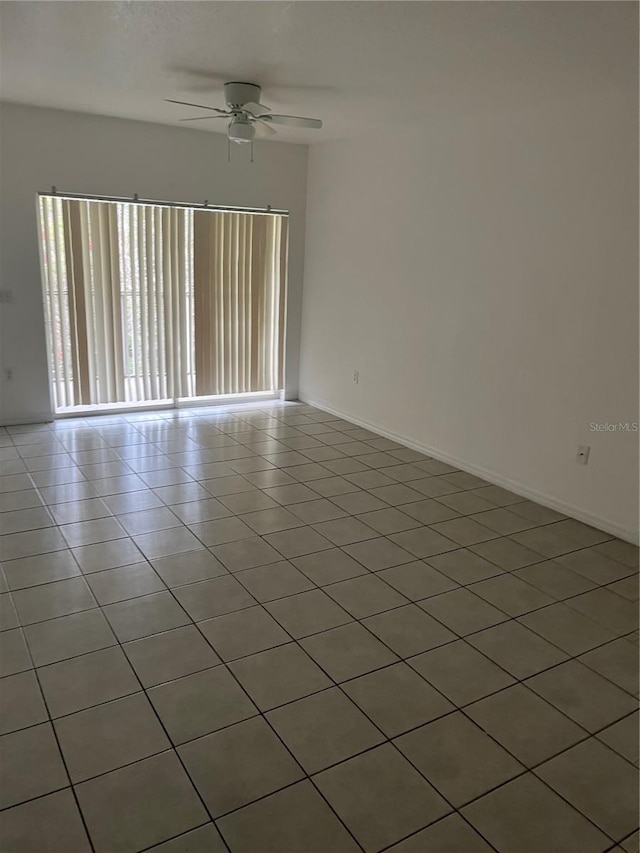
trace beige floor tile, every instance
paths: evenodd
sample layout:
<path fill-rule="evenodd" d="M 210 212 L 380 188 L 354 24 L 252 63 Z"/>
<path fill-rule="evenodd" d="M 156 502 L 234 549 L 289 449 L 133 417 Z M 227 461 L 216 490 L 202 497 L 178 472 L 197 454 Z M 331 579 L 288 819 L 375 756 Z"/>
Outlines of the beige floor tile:
<path fill-rule="evenodd" d="M 8 534 L 34 530 L 55 525 L 49 511 L 44 507 L 35 507 L 35 508 L 4 512 L 0 520 L 0 528 L 3 534 Z"/>
<path fill-rule="evenodd" d="M 385 744 L 314 776 L 314 782 L 366 851 L 377 851 L 397 841 L 447 813 L 451 808 L 391 744 Z"/>
<path fill-rule="evenodd" d="M 629 714 L 637 708 L 637 701 L 627 693 L 579 662 L 572 660 L 537 675 L 527 680 L 526 685 L 587 730 L 593 733 Z"/>
<path fill-rule="evenodd" d="M 404 514 L 412 518 L 425 525 L 433 524 L 458 517 L 458 512 L 439 501 L 431 499 L 426 499 L 401 505 L 398 509 Z"/>
<path fill-rule="evenodd" d="M 106 517 L 91 520 L 81 521 L 61 526 L 60 529 L 69 547 L 73 548 L 100 543 L 107 541 L 126 538 L 127 533 L 114 517 Z"/>
<path fill-rule="evenodd" d="M 165 590 L 165 585 L 160 578 L 147 563 L 140 563 L 129 566 L 88 574 L 87 581 L 99 605 L 105 605 Z"/>
<path fill-rule="evenodd" d="M 0 631 L 5 632 L 16 628 L 21 624 L 14 605 L 12 596 L 8 591 L 0 595 Z"/>
<path fill-rule="evenodd" d="M 251 569 L 237 573 L 236 577 L 249 592 L 260 602 L 266 602 L 314 589 L 314 584 L 301 572 L 287 560 Z"/>
<path fill-rule="evenodd" d="M 181 524 L 181 520 L 170 510 L 163 507 L 158 508 L 144 509 L 137 511 L 126 513 L 118 516 L 118 521 L 127 532 L 131 536 L 144 534 L 178 526 Z"/>
<path fill-rule="evenodd" d="M 454 542 L 438 533 L 433 529 L 424 527 L 397 534 L 393 534 L 390 539 L 402 548 L 419 558 L 428 558 L 449 551 L 456 550 L 459 546 Z"/>
<path fill-rule="evenodd" d="M 622 579 L 631 573 L 629 567 L 607 556 L 595 548 L 587 548 L 562 555 L 555 559 L 559 564 L 583 576 L 597 585 L 609 583 Z"/>
<path fill-rule="evenodd" d="M 183 523 L 187 525 L 229 516 L 233 513 L 222 502 L 215 498 L 212 497 L 204 499 L 198 500 L 193 500 L 183 503 L 171 504 L 171 510 Z M 256 493 L 252 492 L 243 494 L 247 495 L 253 495 Z"/>
<path fill-rule="evenodd" d="M 344 517 L 347 513 L 333 502 L 323 498 L 316 500 L 305 501 L 290 505 L 290 509 L 293 514 L 303 522 L 308 525 Z"/>
<path fill-rule="evenodd" d="M 124 566 L 144 561 L 144 556 L 131 539 L 120 539 L 94 545 L 90 545 L 73 549 L 73 554 L 84 574 Z"/>
<path fill-rule="evenodd" d="M 70 579 L 58 581 L 13 592 L 13 600 L 21 625 L 27 625 L 85 610 L 95 608 L 97 603 L 84 577 L 75 577 Z"/>
<path fill-rule="evenodd" d="M 265 565 L 282 560 L 282 555 L 263 539 L 256 536 L 251 538 L 211 548 L 212 553 L 230 572 L 234 572 Z"/>
<path fill-rule="evenodd" d="M 314 634 L 352 621 L 352 617 L 341 607 L 337 604 L 322 590 L 316 589 L 286 597 L 267 603 L 266 608 L 279 623 L 296 639 Z"/>
<path fill-rule="evenodd" d="M 209 823 L 202 826 L 152 848 L 153 853 L 185 853 L 185 849 L 190 853 L 227 853 L 227 849 L 218 831 L 213 823 Z"/>
<path fill-rule="evenodd" d="M 514 683 L 515 679 L 463 640 L 444 645 L 408 659 L 408 663 L 414 668 L 431 684 L 458 706 L 463 706 L 504 688 Z"/>
<path fill-rule="evenodd" d="M 330 541 L 335 545 L 342 546 L 373 539 L 377 536 L 377 532 L 357 519 L 352 517 L 346 517 L 328 521 L 314 525 L 315 530 Z"/>
<path fill-rule="evenodd" d="M 460 636 L 465 636 L 507 621 L 509 616 L 473 593 L 474 586 L 466 588 L 458 588 L 445 593 L 427 598 L 418 602 L 420 607 Z"/>
<path fill-rule="evenodd" d="M 152 562 L 153 569 L 162 579 L 167 586 L 174 587 L 226 575 L 227 571 L 221 563 L 206 549 L 202 549 L 157 559 Z"/>
<path fill-rule="evenodd" d="M 367 574 L 368 570 L 341 549 L 335 548 L 292 559 L 293 564 L 299 568 L 311 581 L 320 586 L 324 586 L 354 577 Z"/>
<path fill-rule="evenodd" d="M 345 546 L 345 551 L 371 571 L 378 571 L 398 565 L 414 561 L 414 556 L 409 552 L 385 537 L 371 539 Z"/>
<path fill-rule="evenodd" d="M 325 592 L 329 595 L 354 617 L 359 619 L 406 604 L 408 600 L 391 586 L 372 573 L 324 587 Z"/>
<path fill-rule="evenodd" d="M 239 723 L 180 747 L 178 751 L 193 781 L 214 818 L 239 808 L 303 778 L 304 773 L 262 717 L 258 717 Z M 246 771 L 250 765 L 251 772 Z"/>
<path fill-rule="evenodd" d="M 637 711 L 601 731 L 597 735 L 598 739 L 607 745 L 624 758 L 638 766 L 639 760 L 639 715 Z"/>
<path fill-rule="evenodd" d="M 301 640 L 301 645 L 308 653 L 335 681 L 340 682 L 356 677 L 396 662 L 399 658 L 360 624 L 354 622 Z"/>
<path fill-rule="evenodd" d="M 358 519 L 379 534 L 386 535 L 397 533 L 416 528 L 421 526 L 421 522 L 399 510 L 392 507 L 389 507 L 358 515 Z"/>
<path fill-rule="evenodd" d="M 348 513 L 352 515 L 367 513 L 384 510 L 388 508 L 387 504 L 369 493 L 365 491 L 355 491 L 332 497 L 332 501 Z"/>
<path fill-rule="evenodd" d="M 103 614 L 98 609 L 94 609 L 27 626 L 24 632 L 35 666 L 42 666 L 72 657 L 116 645 L 117 641 L 115 636 Z"/>
<path fill-rule="evenodd" d="M 0 644 L 0 678 L 30 669 L 32 666 L 29 654 L 22 629 L 16 628 L 16 629 L 3 631 Z"/>
<path fill-rule="evenodd" d="M 379 577 L 411 601 L 416 601 L 455 589 L 458 585 L 448 577 L 422 561 L 415 561 L 410 563 L 386 569 L 378 573 Z"/>
<path fill-rule="evenodd" d="M 425 725 L 394 740 L 395 745 L 451 804 L 458 807 L 484 794 L 523 772 L 525 768 L 491 738 L 461 713 L 457 712 Z"/>
<path fill-rule="evenodd" d="M 371 494 L 390 506 L 397 506 L 421 500 L 422 494 L 405 484 L 395 483 L 393 484 L 379 486 L 381 487 L 371 489 Z M 365 474 L 361 475 L 353 475 L 355 478 L 359 476 L 361 480 L 365 478 Z"/>
<path fill-rule="evenodd" d="M 285 558 L 292 558 L 319 551 L 328 549 L 332 547 L 332 543 L 309 526 L 294 529 L 266 535 L 263 539 L 279 552 Z"/>
<path fill-rule="evenodd" d="M 3 770 L 0 776 L 0 808 L 6 808 L 65 787 L 70 784 L 50 722 L 0 736 L 0 758 Z"/>
<path fill-rule="evenodd" d="M 47 721 L 48 716 L 36 675 L 32 670 L 5 677 L 0 680 L 0 735 L 26 728 Z"/>
<path fill-rule="evenodd" d="M 282 531 L 305 526 L 305 522 L 286 509 L 275 505 L 275 509 L 265 509 L 255 512 L 251 512 L 242 516 L 242 521 L 249 527 L 252 532 L 260 535 Z"/>
<path fill-rule="evenodd" d="M 600 588 L 569 599 L 566 604 L 619 636 L 637 630 L 639 616 L 636 604 L 626 600 L 605 589 Z"/>
<path fill-rule="evenodd" d="M 191 531 L 184 527 L 179 527 L 166 530 L 162 530 L 134 537 L 133 541 L 147 559 L 151 560 L 202 548 L 203 543 Z M 216 522 L 206 522 L 211 524 Z"/>
<path fill-rule="evenodd" d="M 596 546 L 596 550 L 626 565 L 631 568 L 638 569 L 640 552 L 637 546 L 622 540 L 614 539 L 612 541 Z"/>
<path fill-rule="evenodd" d="M 0 536 L 0 560 L 5 561 L 42 554 L 64 549 L 68 546 L 57 528 L 50 527 L 37 530 L 32 530 L 27 532 L 15 533 Z"/>
<path fill-rule="evenodd" d="M 59 853 L 63 850 L 78 853 L 91 853 L 92 848 L 87 837 L 77 805 L 70 788 L 67 788 L 20 805 L 0 813 L 0 835 L 7 850 L 16 851 L 38 851 L 38 853 Z"/>
<path fill-rule="evenodd" d="M 38 671 L 38 676 L 51 716 L 55 718 L 110 701 L 140 691 L 140 685 L 122 650 L 117 647 L 111 647 L 42 667 Z"/>
<path fill-rule="evenodd" d="M 389 853 L 423 853 L 428 850 L 441 851 L 445 853 L 489 853 L 493 849 L 457 814 L 453 814 L 438 821 L 425 829 L 418 832 L 396 845 L 389 848 Z"/>
<path fill-rule="evenodd" d="M 138 853 L 142 850 L 203 853 L 341 853 L 358 849 L 350 829 L 368 851 L 474 853 L 494 848 L 511 853 L 603 853 L 611 848 L 638 853 L 636 796 L 638 661 L 638 548 L 319 409 L 289 402 L 265 403 L 60 420 L 51 425 L 0 428 L 0 560 L 0 737 L 18 777 L 0 824 L 21 850 L 81 852 L 88 844 L 47 714 L 54 718 L 75 779 L 99 773 L 76 787 L 95 853 Z M 205 798 L 226 813 L 213 824 L 171 744 L 190 756 Z M 324 782 L 335 813 L 304 773 Z M 550 787 L 523 768 L 554 775 Z"/>
<path fill-rule="evenodd" d="M 262 606 L 256 606 L 210 619 L 200 623 L 199 628 L 223 661 L 228 661 L 247 656 L 288 642 L 292 639 Z"/>
<path fill-rule="evenodd" d="M 526 678 L 563 661 L 567 657 L 565 653 L 523 626 L 511 621 L 482 631 L 468 637 L 468 642 L 499 665 L 519 679 Z"/>
<path fill-rule="evenodd" d="M 369 617 L 362 622 L 365 626 L 401 657 L 405 658 L 457 639 L 456 635 L 416 605 L 412 604 Z"/>
<path fill-rule="evenodd" d="M 186 626 L 126 643 L 123 648 L 134 670 L 145 688 L 210 668 L 220 663 L 220 659 L 195 626 Z"/>
<path fill-rule="evenodd" d="M 404 663 L 397 663 L 347 682 L 343 687 L 345 692 L 388 737 L 394 737 L 453 711 L 453 705 L 414 671 Z"/>
<path fill-rule="evenodd" d="M 314 773 L 376 745 L 384 740 L 384 736 L 338 688 L 332 688 L 289 704 L 270 712 L 265 716 L 307 773 Z"/>
<path fill-rule="evenodd" d="M 537 765 L 586 737 L 588 733 L 525 686 L 517 684 L 465 708 L 465 712 L 485 731 L 493 737 L 527 767 Z"/>
<path fill-rule="evenodd" d="M 104 607 L 103 611 L 118 639 L 121 643 L 169 630 L 189 623 L 189 618 L 170 593 L 166 592 L 160 592 L 113 604 Z"/>
<path fill-rule="evenodd" d="M 280 853 L 286 850 L 303 850 L 307 853 L 354 853 L 360 849 L 336 816 L 310 782 L 303 781 L 258 801 L 219 820 L 220 830 L 232 850 L 241 850 L 247 853 Z"/>
<path fill-rule="evenodd" d="M 512 571 L 522 567 L 540 562 L 545 558 L 543 555 L 528 548 L 511 538 L 505 537 L 471 546 L 470 550 L 492 562 L 506 571 Z"/>
<path fill-rule="evenodd" d="M 32 556 L 9 561 L 3 564 L 4 577 L 10 590 L 17 590 L 78 576 L 82 573 L 70 550 L 62 550 L 47 554 Z"/>
<path fill-rule="evenodd" d="M 613 838 L 620 839 L 638 828 L 638 774 L 636 768 L 595 739 L 591 738 L 547 762 L 536 770 L 536 774 L 579 811 L 586 815 L 601 829 Z"/>
<path fill-rule="evenodd" d="M 637 645 L 633 645 L 622 639 L 604 645 L 581 656 L 580 661 L 631 694 L 637 696 L 639 691 L 638 685 L 639 677 L 639 651 Z"/>
<path fill-rule="evenodd" d="M 246 694 L 224 666 L 216 666 L 155 687 L 148 691 L 148 695 L 174 744 L 181 744 L 256 715 L 258 711 Z"/>
<path fill-rule="evenodd" d="M 561 602 L 521 616 L 517 621 L 571 655 L 578 655 L 614 639 L 614 634 Z"/>
<path fill-rule="evenodd" d="M 312 659 L 297 644 L 291 643 L 232 662 L 229 667 L 238 680 L 262 712 L 268 710 L 319 691 L 331 685 L 330 681 Z"/>
<path fill-rule="evenodd" d="M 480 556 L 466 549 L 461 549 L 429 557 L 426 562 L 461 585 L 465 585 L 502 574 L 502 569 Z"/>
<path fill-rule="evenodd" d="M 495 508 L 497 509 L 487 510 L 473 515 L 473 519 L 494 531 L 500 535 L 508 535 L 526 530 L 536 526 L 534 522 L 524 518 L 509 510 L 504 508 Z"/>
<path fill-rule="evenodd" d="M 256 601 L 236 579 L 229 575 L 223 576 L 175 588 L 173 592 L 179 603 L 194 621 L 200 621 L 255 605 Z"/>
<path fill-rule="evenodd" d="M 174 752 L 166 752 L 80 784 L 76 788 L 79 803 L 97 853 L 111 853 L 116 850 L 126 853 L 134 853 L 207 822 L 208 816 Z M 118 815 L 118 821 L 113 820 L 114 813 Z"/>
<path fill-rule="evenodd" d="M 137 693 L 56 719 L 54 723 L 55 731 L 73 784 L 108 772 L 165 750 L 171 746 L 152 708 L 144 693 Z"/>
<path fill-rule="evenodd" d="M 457 491 L 459 492 L 447 495 L 443 494 L 438 497 L 439 502 L 448 507 L 465 516 L 495 509 L 496 505 L 492 502 L 476 494 Z"/>
<path fill-rule="evenodd" d="M 493 844 L 496 849 L 521 853 L 565 853 L 569 850 L 579 850 L 583 853 L 597 853 L 607 848 L 609 843 L 607 838 L 583 816 L 532 775 L 528 774 L 508 783 L 464 808 L 462 813 L 481 834 Z"/>
<path fill-rule="evenodd" d="M 541 526 L 526 531 L 515 533 L 511 537 L 513 540 L 538 553 L 544 554 L 546 557 L 553 558 L 576 550 L 578 546 L 576 542 L 562 536 L 553 528 L 556 526 Z"/>
<path fill-rule="evenodd" d="M 587 591 L 594 588 L 595 584 L 580 574 L 576 573 L 554 561 L 550 560 L 516 570 L 513 575 L 534 586 L 556 599 L 562 600 Z"/>
<path fill-rule="evenodd" d="M 509 573 L 505 574 L 476 583 L 469 587 L 470 591 L 484 599 L 512 617 L 520 616 L 530 612 L 554 603 L 554 599 L 543 592 Z"/>
<path fill-rule="evenodd" d="M 467 546 L 492 539 L 495 539 L 498 535 L 495 531 L 486 527 L 472 518 L 467 517 L 463 518 L 458 518 L 433 524 L 430 528 L 462 546 Z"/>

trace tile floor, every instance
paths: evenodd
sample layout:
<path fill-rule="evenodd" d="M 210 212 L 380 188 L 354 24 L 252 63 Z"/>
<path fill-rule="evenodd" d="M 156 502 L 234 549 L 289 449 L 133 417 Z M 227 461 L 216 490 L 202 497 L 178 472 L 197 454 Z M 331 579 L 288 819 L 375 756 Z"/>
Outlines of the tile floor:
<path fill-rule="evenodd" d="M 261 405 L 72 420 L 0 430 L 1 736 L 0 845 L 4 853 L 130 853 L 147 850 L 169 853 L 338 853 L 350 851 L 409 853 L 590 853 L 638 850 L 638 550 L 630 545 L 317 409 L 297 403 Z"/>

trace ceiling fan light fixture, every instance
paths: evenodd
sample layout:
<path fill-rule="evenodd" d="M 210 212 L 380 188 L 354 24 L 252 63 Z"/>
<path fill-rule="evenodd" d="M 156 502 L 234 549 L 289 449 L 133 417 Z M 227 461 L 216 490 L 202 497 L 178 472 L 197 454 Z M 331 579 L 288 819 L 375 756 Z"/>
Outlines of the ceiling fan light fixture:
<path fill-rule="evenodd" d="M 230 122 L 228 130 L 228 136 L 230 140 L 239 144 L 245 144 L 254 140 L 255 134 L 255 129 L 250 121 L 247 120 L 240 117 L 236 117 Z"/>

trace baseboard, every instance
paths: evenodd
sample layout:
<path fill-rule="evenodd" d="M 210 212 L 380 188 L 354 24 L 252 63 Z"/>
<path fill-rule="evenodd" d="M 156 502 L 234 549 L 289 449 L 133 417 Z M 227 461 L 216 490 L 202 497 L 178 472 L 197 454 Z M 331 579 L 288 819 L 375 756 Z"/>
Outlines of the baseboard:
<path fill-rule="evenodd" d="M 54 417 L 52 412 L 43 412 L 6 418 L 4 417 L 0 418 L 0 427 L 5 426 L 12 426 L 48 423 L 53 421 Z"/>
<path fill-rule="evenodd" d="M 342 411 L 336 409 L 323 401 L 304 396 L 299 396 L 302 402 L 349 421 L 426 455 L 447 463 L 524 497 L 633 544 L 639 545 L 640 537 L 638 530 L 627 529 L 612 521 L 585 511 L 579 507 L 570 504 L 459 457 L 446 453 L 435 447 L 414 440 Z"/>

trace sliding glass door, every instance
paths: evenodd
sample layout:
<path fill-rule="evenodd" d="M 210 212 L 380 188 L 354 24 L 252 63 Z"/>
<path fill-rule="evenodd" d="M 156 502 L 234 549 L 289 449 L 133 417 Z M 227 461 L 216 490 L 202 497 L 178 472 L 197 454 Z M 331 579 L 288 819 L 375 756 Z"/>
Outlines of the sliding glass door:
<path fill-rule="evenodd" d="M 41 196 L 39 202 L 42 268 L 51 375 L 55 409 L 59 412 L 80 407 L 97 407 L 154 403 L 164 404 L 196 398 L 282 389 L 288 221 L 285 215 L 197 209 L 173 206 Z"/>

